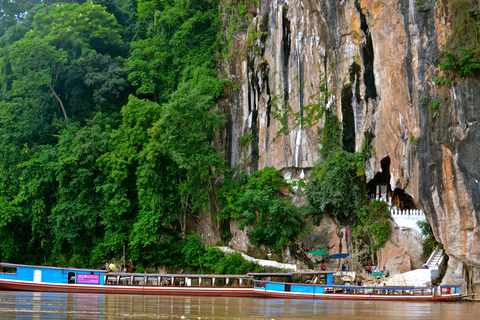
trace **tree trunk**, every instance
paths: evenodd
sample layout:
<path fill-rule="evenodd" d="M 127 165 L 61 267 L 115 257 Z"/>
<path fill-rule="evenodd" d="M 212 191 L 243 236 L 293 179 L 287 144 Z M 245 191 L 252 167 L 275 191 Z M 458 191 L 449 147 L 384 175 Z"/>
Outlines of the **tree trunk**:
<path fill-rule="evenodd" d="M 52 93 L 55 98 L 59 103 L 64 116 L 65 120 L 68 126 L 68 119 L 63 103 L 56 93 L 52 84 L 50 84 L 50 89 Z"/>

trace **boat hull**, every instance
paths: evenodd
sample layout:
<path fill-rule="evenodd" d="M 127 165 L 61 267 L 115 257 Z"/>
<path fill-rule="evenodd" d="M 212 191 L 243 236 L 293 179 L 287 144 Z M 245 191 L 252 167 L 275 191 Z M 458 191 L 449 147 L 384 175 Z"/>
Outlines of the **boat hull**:
<path fill-rule="evenodd" d="M 287 293 L 271 292 L 257 291 L 257 297 L 269 298 L 292 299 L 303 299 L 326 300 L 343 300 L 366 301 L 399 301 L 422 302 L 435 302 L 458 301 L 468 297 L 457 294 L 453 295 L 434 296 L 430 295 L 421 296 L 415 295 L 392 295 L 370 294 L 315 294 Z"/>
<path fill-rule="evenodd" d="M 109 294 L 130 294 L 153 295 L 172 295 L 205 296 L 218 296 L 241 297 L 258 297 L 253 288 L 229 287 L 195 287 L 143 286 L 104 285 L 86 285 L 47 283 L 36 283 L 24 281 L 0 280 L 0 290 L 15 291 L 53 292 L 66 293 L 86 293 Z"/>

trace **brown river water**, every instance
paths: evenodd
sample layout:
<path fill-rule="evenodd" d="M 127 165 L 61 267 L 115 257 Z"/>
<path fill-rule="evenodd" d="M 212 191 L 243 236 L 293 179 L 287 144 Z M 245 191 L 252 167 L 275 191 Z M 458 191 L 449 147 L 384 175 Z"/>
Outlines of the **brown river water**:
<path fill-rule="evenodd" d="M 18 292 L 0 291 L 0 319 L 158 319 L 194 319 L 198 320 L 211 319 L 322 319 L 380 319 L 384 320 L 403 319 L 432 319 L 439 320 L 480 319 L 480 302 L 454 302 L 434 303 L 347 301 L 298 300 L 251 298 L 207 297 L 160 296 L 97 294 L 75 294 Z"/>

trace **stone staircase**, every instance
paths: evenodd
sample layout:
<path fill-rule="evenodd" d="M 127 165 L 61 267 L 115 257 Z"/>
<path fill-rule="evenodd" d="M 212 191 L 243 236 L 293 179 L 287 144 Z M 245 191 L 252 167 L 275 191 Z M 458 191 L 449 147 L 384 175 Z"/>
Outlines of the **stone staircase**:
<path fill-rule="evenodd" d="M 427 261 L 428 268 L 432 271 L 431 272 L 432 278 L 435 278 L 439 276 L 439 269 L 443 263 L 444 255 L 443 249 L 437 246 L 432 253 Z"/>

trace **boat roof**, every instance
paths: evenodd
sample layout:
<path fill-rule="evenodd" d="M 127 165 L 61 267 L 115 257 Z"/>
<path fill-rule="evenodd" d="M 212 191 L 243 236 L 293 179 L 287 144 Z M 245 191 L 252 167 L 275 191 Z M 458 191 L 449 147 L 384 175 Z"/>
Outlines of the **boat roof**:
<path fill-rule="evenodd" d="M 290 272 L 294 275 L 311 275 L 326 274 L 330 274 L 338 272 L 334 270 L 320 270 L 318 271 L 308 271 Z"/>
<path fill-rule="evenodd" d="M 259 277 L 292 277 L 295 276 L 291 273 L 247 273 L 248 276 Z"/>
<path fill-rule="evenodd" d="M 136 276 L 141 277 L 145 276 L 150 277 L 177 277 L 200 278 L 214 278 L 245 279 L 251 279 L 254 277 L 247 275 L 237 275 L 203 274 L 170 274 L 148 273 L 120 273 L 110 272 L 106 275 L 109 276 Z"/>
<path fill-rule="evenodd" d="M 103 273 L 107 272 L 106 270 L 94 269 L 86 269 L 70 267 L 60 267 L 46 266 L 30 265 L 18 264 L 4 263 L 0 263 L 0 266 L 10 268 L 28 268 L 45 269 L 66 270 L 76 271 L 89 272 L 96 272 Z"/>

